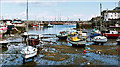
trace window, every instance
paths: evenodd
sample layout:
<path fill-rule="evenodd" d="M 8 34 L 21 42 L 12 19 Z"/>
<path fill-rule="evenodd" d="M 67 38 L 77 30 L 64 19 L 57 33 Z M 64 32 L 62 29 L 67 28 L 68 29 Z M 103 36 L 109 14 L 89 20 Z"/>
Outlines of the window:
<path fill-rule="evenodd" d="M 112 18 L 112 15 L 111 16 Z"/>

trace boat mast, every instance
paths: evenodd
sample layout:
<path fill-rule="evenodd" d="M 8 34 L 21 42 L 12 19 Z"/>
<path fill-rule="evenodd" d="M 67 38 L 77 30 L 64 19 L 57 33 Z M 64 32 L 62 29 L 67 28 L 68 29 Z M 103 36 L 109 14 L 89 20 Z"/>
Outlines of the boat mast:
<path fill-rule="evenodd" d="M 2 5 L 1 0 L 0 1 L 0 18 L 2 21 Z"/>
<path fill-rule="evenodd" d="M 27 1 L 27 7 L 26 12 L 26 16 L 27 22 L 26 20 L 27 24 L 27 29 L 26 30 L 28 35 L 28 1 L 28 0 Z M 28 45 L 28 40 L 27 41 L 26 45 Z M 27 40 L 28 38 L 28 36 L 27 34 Z"/>
<path fill-rule="evenodd" d="M 102 24 L 102 12 L 101 14 L 102 8 L 102 4 L 100 2 L 100 28 Z M 101 27 L 100 30 L 101 32 Z"/>
<path fill-rule="evenodd" d="M 79 22 L 80 30 L 80 37 L 82 41 L 82 35 L 81 26 L 81 22 L 80 24 Z M 80 22 L 80 20 L 78 21 Z"/>
<path fill-rule="evenodd" d="M 28 33 L 28 0 L 27 1 L 27 7 L 26 12 L 27 24 L 27 30 L 26 30 Z"/>

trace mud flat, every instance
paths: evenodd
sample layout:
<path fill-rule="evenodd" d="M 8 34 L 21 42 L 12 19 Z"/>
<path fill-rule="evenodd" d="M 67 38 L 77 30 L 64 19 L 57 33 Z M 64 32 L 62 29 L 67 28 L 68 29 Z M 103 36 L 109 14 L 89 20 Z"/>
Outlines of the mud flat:
<path fill-rule="evenodd" d="M 91 48 L 90 50 L 85 49 L 88 51 L 95 52 L 99 52 L 109 55 L 118 55 L 120 48 L 119 50 L 119 46 L 113 45 L 89 45 L 91 46 L 87 46 Z"/>

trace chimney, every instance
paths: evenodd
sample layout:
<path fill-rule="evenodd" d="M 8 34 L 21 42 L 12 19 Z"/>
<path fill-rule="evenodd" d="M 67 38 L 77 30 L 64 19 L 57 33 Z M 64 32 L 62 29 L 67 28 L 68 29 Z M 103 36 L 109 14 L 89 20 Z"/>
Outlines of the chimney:
<path fill-rule="evenodd" d="M 118 3 L 118 7 L 120 7 L 120 0 Z"/>

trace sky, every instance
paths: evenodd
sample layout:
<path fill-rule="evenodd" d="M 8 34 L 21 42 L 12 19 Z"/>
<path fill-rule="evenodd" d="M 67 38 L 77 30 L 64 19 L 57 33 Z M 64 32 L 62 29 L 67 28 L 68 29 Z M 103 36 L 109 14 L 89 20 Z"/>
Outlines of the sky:
<path fill-rule="evenodd" d="M 101 0 L 102 1 L 96 0 L 28 0 L 29 2 L 29 13 L 28 11 L 29 16 L 29 20 L 41 20 L 50 21 L 55 20 L 53 21 L 57 20 L 56 21 L 60 20 L 60 17 L 62 21 L 68 21 L 66 20 L 73 21 L 78 21 L 78 19 L 80 19 L 84 21 L 86 21 L 92 19 L 92 17 L 95 17 L 100 15 L 100 2 L 102 5 L 102 10 L 106 10 L 107 9 L 111 10 L 115 8 L 115 7 L 119 5 L 118 4 L 119 0 L 105 0 L 107 1 Z M 4 19 L 14 19 L 18 18 L 24 20 L 26 20 L 26 6 L 27 6 L 26 4 L 27 0 L 1 0 L 1 11 L 0 9 L 1 14 L 0 15 L 3 16 Z"/>

